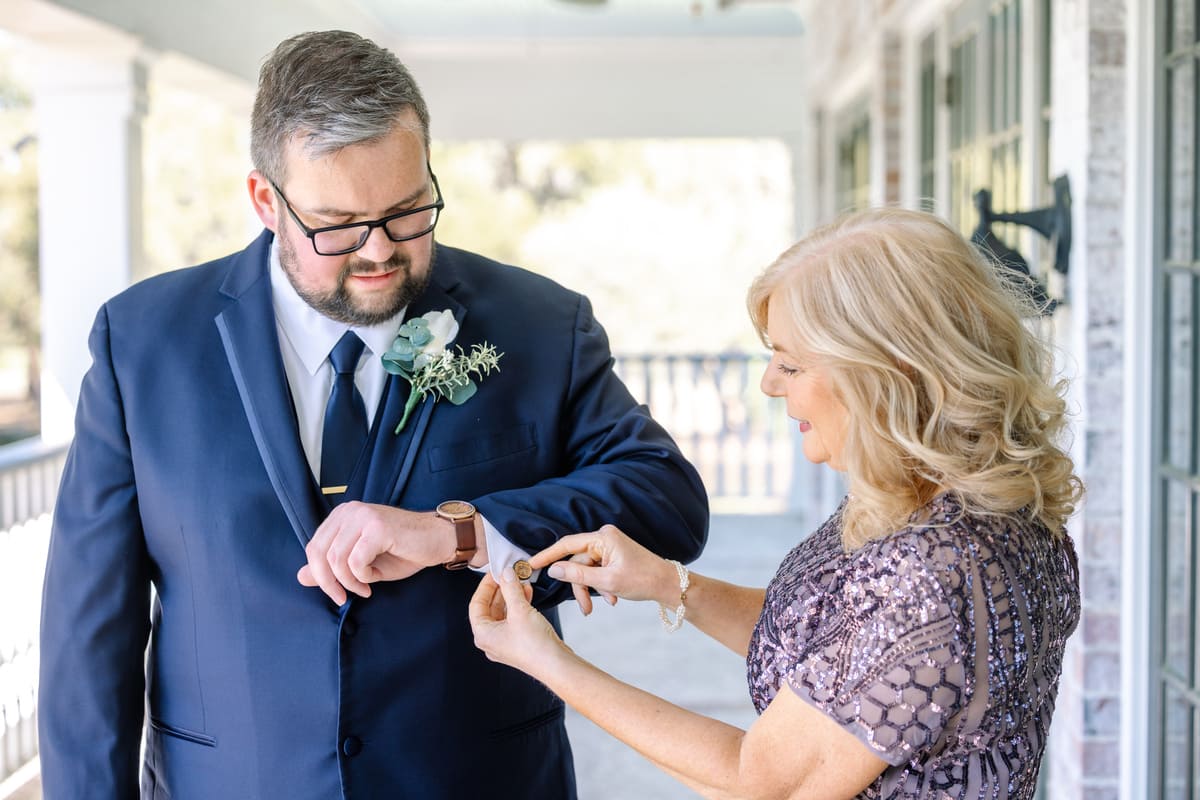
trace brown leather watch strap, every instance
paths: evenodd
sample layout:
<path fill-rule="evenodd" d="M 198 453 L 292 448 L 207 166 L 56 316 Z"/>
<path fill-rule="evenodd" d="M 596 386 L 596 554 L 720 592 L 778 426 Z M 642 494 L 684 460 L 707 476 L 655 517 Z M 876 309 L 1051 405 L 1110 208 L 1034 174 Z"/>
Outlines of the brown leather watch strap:
<path fill-rule="evenodd" d="M 450 570 L 459 570 L 468 566 L 468 562 L 477 550 L 477 538 L 474 520 L 476 512 L 474 506 L 464 501 L 452 500 L 441 503 L 436 510 L 437 515 L 452 522 L 455 526 L 456 548 L 453 558 L 443 565 Z"/>

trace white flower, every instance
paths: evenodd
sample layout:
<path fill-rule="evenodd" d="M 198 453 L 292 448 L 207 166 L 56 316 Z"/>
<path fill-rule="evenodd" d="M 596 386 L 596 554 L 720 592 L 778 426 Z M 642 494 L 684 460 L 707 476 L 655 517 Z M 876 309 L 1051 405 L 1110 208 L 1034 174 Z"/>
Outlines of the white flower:
<path fill-rule="evenodd" d="M 448 308 L 439 312 L 428 312 L 422 316 L 428 322 L 430 332 L 433 338 L 427 346 L 429 350 L 443 350 L 454 341 L 459 331 L 459 325 L 453 314 Z"/>
<path fill-rule="evenodd" d="M 450 309 L 425 313 L 422 317 L 428 324 L 428 330 L 431 337 L 429 341 L 419 347 L 417 356 L 414 360 L 414 368 L 419 369 L 442 357 L 447 350 L 448 345 L 453 342 L 459 331 L 459 326 Z"/>

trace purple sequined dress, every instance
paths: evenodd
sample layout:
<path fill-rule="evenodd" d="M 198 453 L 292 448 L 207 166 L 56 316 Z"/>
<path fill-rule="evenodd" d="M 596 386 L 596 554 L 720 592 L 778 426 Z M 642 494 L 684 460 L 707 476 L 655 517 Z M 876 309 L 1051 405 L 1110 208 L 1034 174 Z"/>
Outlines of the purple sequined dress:
<path fill-rule="evenodd" d="M 1065 642 L 1079 620 L 1078 568 L 1069 537 L 1052 537 L 1041 524 L 964 512 L 951 494 L 935 498 L 907 527 L 846 554 L 841 543 L 841 510 L 788 554 L 766 591 L 764 607 L 750 643 L 747 661 L 750 694 L 760 714 L 783 685 L 846 729 L 890 765 L 860 798 L 1032 798 L 1055 701 Z"/>

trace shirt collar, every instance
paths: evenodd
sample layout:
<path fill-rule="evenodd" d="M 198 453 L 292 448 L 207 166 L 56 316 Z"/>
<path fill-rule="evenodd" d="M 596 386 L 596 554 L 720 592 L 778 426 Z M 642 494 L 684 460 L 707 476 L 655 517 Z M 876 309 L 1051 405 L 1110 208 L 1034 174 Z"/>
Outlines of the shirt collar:
<path fill-rule="evenodd" d="M 404 318 L 406 308 L 390 319 L 372 326 L 356 326 L 330 319 L 311 307 L 296 291 L 283 269 L 279 259 L 277 240 L 272 240 L 269 253 L 269 270 L 276 321 L 310 375 L 315 375 L 336 343 L 347 330 L 352 330 L 361 338 L 372 355 L 378 358 L 390 347 Z"/>

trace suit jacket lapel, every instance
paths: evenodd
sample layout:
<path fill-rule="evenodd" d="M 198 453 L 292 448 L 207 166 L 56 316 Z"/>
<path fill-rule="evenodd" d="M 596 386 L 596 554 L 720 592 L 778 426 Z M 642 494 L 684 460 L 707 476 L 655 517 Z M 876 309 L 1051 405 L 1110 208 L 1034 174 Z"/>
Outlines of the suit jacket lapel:
<path fill-rule="evenodd" d="M 368 445 L 372 449 L 362 496 L 365 501 L 393 505 L 397 504 L 410 475 L 435 407 L 434 396 L 428 394 L 414 410 L 404 430 L 398 435 L 393 432 L 402 415 L 403 406 L 408 395 L 406 382 L 398 376 L 391 376 L 386 394 L 381 404 L 382 413 L 377 417 Z M 450 309 L 461 327 L 467 310 L 448 293 L 457 282 L 451 264 L 444 259 L 435 264 L 434 276 L 425 292 L 409 309 L 406 318 L 412 319 L 430 311 Z"/>
<path fill-rule="evenodd" d="M 214 319 L 260 456 L 276 495 L 301 545 L 305 546 L 328 511 L 319 495 L 300 441 L 294 409 L 281 359 L 267 268 L 267 253 L 271 238 L 268 231 L 235 260 L 221 291 L 235 300 Z"/>

